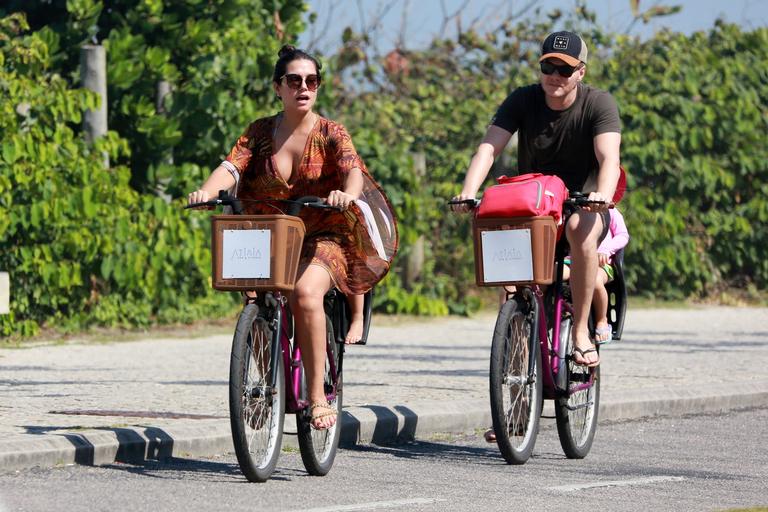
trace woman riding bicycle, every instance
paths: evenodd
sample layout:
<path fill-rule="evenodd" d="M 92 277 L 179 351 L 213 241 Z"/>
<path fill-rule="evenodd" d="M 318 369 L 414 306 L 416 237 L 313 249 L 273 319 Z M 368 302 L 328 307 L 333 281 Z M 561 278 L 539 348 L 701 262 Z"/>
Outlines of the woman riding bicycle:
<path fill-rule="evenodd" d="M 273 75 L 273 88 L 284 109 L 276 115 L 259 119 L 250 124 L 225 159 L 212 173 L 200 189 L 188 194 L 189 203 L 205 202 L 222 190 L 234 188 L 247 214 L 275 213 L 280 204 L 269 200 L 314 196 L 325 197 L 328 204 L 339 207 L 340 211 L 332 212 L 304 209 L 301 214 L 306 230 L 298 276 L 290 298 L 297 340 L 301 349 L 308 381 L 312 426 L 317 429 L 331 428 L 337 420 L 335 410 L 327 404 L 323 387 L 326 322 L 323 301 L 325 294 L 334 287 L 349 297 L 353 312 L 362 311 L 362 295 L 373 287 L 387 272 L 397 248 L 397 234 L 392 209 L 380 188 L 372 179 L 344 127 L 313 112 L 321 79 L 321 64 L 310 54 L 286 44 L 279 52 Z M 350 327 L 353 335 L 363 327 L 361 322 Z"/>

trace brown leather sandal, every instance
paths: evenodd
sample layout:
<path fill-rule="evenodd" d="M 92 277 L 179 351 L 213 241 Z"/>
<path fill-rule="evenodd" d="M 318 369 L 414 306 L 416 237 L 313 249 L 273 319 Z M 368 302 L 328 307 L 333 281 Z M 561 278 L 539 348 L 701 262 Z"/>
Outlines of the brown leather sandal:
<path fill-rule="evenodd" d="M 325 430 L 334 426 L 336 422 L 328 426 L 324 426 L 318 423 L 324 418 L 331 417 L 337 418 L 337 411 L 327 402 L 315 402 L 310 405 L 310 410 L 311 418 L 310 423 L 312 427 L 317 430 Z"/>

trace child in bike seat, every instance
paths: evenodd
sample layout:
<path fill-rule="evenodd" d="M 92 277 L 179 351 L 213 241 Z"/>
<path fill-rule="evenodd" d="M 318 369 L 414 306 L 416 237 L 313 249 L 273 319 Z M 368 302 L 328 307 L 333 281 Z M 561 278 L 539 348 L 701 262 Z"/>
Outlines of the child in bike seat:
<path fill-rule="evenodd" d="M 609 302 L 606 284 L 614 279 L 613 256 L 627 244 L 630 238 L 622 215 L 617 208 L 613 208 L 609 210 L 610 219 L 609 228 L 605 237 L 598 247 L 598 268 L 592 302 L 592 308 L 596 315 L 595 332 L 595 342 L 603 344 L 612 342 L 612 328 L 608 321 L 607 314 Z M 564 279 L 568 279 L 570 258 L 565 258 Z"/>
<path fill-rule="evenodd" d="M 353 295 L 348 295 L 347 298 L 350 308 L 351 315 L 349 328 L 345 340 L 345 344 L 357 344 L 362 338 L 364 323 L 364 295 L 357 294 Z"/>

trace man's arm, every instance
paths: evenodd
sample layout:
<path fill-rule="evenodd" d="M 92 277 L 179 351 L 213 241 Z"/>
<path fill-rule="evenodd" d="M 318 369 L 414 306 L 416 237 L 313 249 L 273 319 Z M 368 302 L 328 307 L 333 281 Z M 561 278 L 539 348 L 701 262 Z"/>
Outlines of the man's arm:
<path fill-rule="evenodd" d="M 487 130 L 472 159 L 464 181 L 463 189 L 460 195 L 453 199 L 461 200 L 474 198 L 488 174 L 495 159 L 504 149 L 512 135 L 511 133 L 504 129 L 492 124 Z"/>
<path fill-rule="evenodd" d="M 611 201 L 615 193 L 620 174 L 620 147 L 621 137 L 620 133 L 614 132 L 606 132 L 594 136 L 594 148 L 599 167 L 597 182 L 597 191 L 590 194 L 589 198 L 593 200 L 600 200 Z M 595 208 L 599 210 L 604 208 Z"/>

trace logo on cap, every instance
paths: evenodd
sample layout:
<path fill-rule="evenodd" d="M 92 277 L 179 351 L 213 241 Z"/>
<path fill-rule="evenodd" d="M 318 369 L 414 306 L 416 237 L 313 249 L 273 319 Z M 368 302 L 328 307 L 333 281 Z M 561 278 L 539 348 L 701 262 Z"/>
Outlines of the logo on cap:
<path fill-rule="evenodd" d="M 564 36 L 556 36 L 554 39 L 553 45 L 553 49 L 560 50 L 566 50 L 568 47 L 569 38 Z"/>

